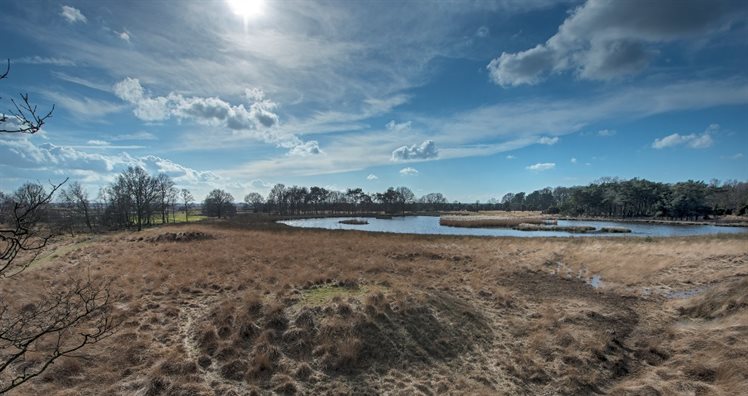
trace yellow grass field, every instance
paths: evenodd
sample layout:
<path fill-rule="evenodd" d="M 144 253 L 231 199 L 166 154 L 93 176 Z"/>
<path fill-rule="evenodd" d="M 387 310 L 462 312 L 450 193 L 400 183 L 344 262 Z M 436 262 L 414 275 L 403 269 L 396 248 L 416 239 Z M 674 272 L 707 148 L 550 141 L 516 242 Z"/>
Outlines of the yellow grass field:
<path fill-rule="evenodd" d="M 42 263 L 0 283 L 1 292 L 29 302 L 70 275 L 87 273 L 96 278 L 112 278 L 119 325 L 115 334 L 72 357 L 58 360 L 48 371 L 12 394 L 111 395 L 376 394 L 645 394 L 691 394 L 738 395 L 748 391 L 748 236 L 712 236 L 664 239 L 620 238 L 492 238 L 400 235 L 301 229 L 236 221 L 164 226 L 137 233 L 112 233 L 76 242 L 59 241 Z M 594 276 L 598 289 L 588 284 Z"/>

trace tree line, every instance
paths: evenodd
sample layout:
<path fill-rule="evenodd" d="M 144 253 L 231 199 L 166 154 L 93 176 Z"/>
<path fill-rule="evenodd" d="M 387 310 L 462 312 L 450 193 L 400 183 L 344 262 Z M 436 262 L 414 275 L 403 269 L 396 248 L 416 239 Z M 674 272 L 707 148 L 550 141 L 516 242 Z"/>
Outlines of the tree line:
<path fill-rule="evenodd" d="M 546 188 L 527 193 L 523 192 L 508 193 L 499 200 L 492 200 L 493 209 L 508 210 L 529 210 L 577 216 L 593 216 L 626 218 L 635 217 L 659 217 L 675 219 L 694 219 L 703 218 L 713 215 L 744 215 L 748 209 L 748 182 L 713 180 L 709 183 L 691 180 L 675 183 L 662 183 L 636 178 L 625 180 L 610 178 L 605 178 L 585 186 Z"/>
<path fill-rule="evenodd" d="M 135 229 L 177 221 L 177 214 L 188 221 L 191 212 L 198 208 L 203 216 L 223 218 L 235 215 L 238 210 L 281 215 L 396 214 L 468 210 L 541 211 L 545 213 L 581 216 L 627 218 L 636 217 L 655 217 L 693 220 L 714 215 L 744 215 L 748 209 L 748 182 L 713 180 L 709 183 L 691 180 L 672 184 L 656 182 L 637 178 L 626 180 L 606 178 L 584 186 L 545 188 L 526 193 L 522 192 L 505 194 L 501 199 L 492 199 L 485 203 L 471 203 L 449 202 L 442 193 L 431 193 L 418 197 L 407 187 L 391 187 L 382 192 L 368 193 L 359 188 L 338 191 L 317 186 L 305 187 L 276 184 L 266 196 L 253 192 L 246 195 L 242 203 L 237 203 L 231 194 L 221 189 L 213 189 L 198 205 L 190 190 L 177 188 L 174 181 L 166 174 L 149 175 L 143 168 L 130 167 L 117 176 L 113 182 L 100 190 L 96 199 L 92 200 L 80 183 L 73 181 L 59 189 L 57 203 L 40 208 L 35 214 L 50 224 L 57 224 L 62 231 L 79 232 L 92 232 L 97 229 Z M 7 215 L 13 203 L 34 202 L 48 194 L 43 185 L 35 183 L 25 183 L 15 193 L 7 195 L 0 192 L 0 216 Z"/>

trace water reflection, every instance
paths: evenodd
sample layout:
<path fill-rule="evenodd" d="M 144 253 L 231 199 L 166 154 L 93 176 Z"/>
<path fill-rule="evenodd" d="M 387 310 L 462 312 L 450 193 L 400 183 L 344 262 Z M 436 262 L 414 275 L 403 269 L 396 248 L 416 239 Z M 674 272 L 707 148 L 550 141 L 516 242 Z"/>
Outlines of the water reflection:
<path fill-rule="evenodd" d="M 619 222 L 611 221 L 592 221 L 558 220 L 558 226 L 591 226 L 599 229 L 603 227 L 624 227 L 630 229 L 631 233 L 620 234 L 610 233 L 586 233 L 582 234 L 559 231 L 520 231 L 511 229 L 493 228 L 467 228 L 443 226 L 439 224 L 439 217 L 429 216 L 408 216 L 389 219 L 365 218 L 368 224 L 340 224 L 342 220 L 356 219 L 356 217 L 340 217 L 288 220 L 280 222 L 294 227 L 359 230 L 365 231 L 418 234 L 469 235 L 478 236 L 546 237 L 584 237 L 603 236 L 610 237 L 633 236 L 644 237 L 681 236 L 746 233 L 748 228 L 743 227 L 723 227 L 708 225 L 675 225 Z"/>

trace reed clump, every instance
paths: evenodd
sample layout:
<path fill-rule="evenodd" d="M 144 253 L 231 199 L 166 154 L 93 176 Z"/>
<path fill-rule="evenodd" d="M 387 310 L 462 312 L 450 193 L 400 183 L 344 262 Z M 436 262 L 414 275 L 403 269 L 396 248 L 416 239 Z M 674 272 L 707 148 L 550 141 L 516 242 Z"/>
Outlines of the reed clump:
<path fill-rule="evenodd" d="M 540 217 L 507 217 L 485 216 L 442 216 L 440 219 L 440 225 L 454 227 L 479 228 L 513 228 L 523 224 L 546 225 L 552 225 L 557 224 L 556 219 L 548 219 Z"/>

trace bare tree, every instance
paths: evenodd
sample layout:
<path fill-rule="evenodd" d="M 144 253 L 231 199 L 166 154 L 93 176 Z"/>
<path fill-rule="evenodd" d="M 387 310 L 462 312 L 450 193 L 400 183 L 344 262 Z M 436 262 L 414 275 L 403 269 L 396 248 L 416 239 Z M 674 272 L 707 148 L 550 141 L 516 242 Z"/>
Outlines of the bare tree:
<path fill-rule="evenodd" d="M 64 287 L 46 291 L 35 301 L 22 301 L 7 294 L 5 287 L 0 294 L 0 393 L 5 393 L 39 375 L 59 358 L 70 354 L 110 334 L 114 327 L 110 310 L 109 283 L 88 279 L 71 279 Z M 22 186 L 13 197 L 2 197 L 0 223 L 0 280 L 16 275 L 28 267 L 46 246 L 52 235 L 42 224 L 42 215 L 55 194 L 68 179 L 59 184 L 53 184 L 49 193 L 41 185 L 29 183 Z M 0 113 L 0 133 L 21 133 L 32 134 L 38 132 L 51 115 L 54 108 L 46 113 L 39 113 L 36 106 L 30 103 L 28 94 L 21 94 L 21 103 L 11 100 L 15 109 L 8 114 Z M 10 60 L 6 68 L 0 76 L 0 80 L 5 79 L 10 71 Z"/>
<path fill-rule="evenodd" d="M 262 206 L 264 202 L 264 198 L 260 194 L 255 192 L 251 192 L 244 197 L 244 201 L 249 208 L 250 208 L 255 212 L 259 211 Z"/>
<path fill-rule="evenodd" d="M 90 212 L 90 201 L 88 197 L 88 194 L 79 182 L 75 181 L 68 185 L 68 187 L 61 190 L 60 194 L 61 200 L 69 210 L 73 211 L 74 222 L 77 222 L 80 218 L 84 222 L 89 232 L 93 232 L 93 227 Z"/>
<path fill-rule="evenodd" d="M 184 205 L 185 213 L 185 221 L 188 222 L 188 218 L 189 212 L 194 201 L 194 198 L 191 193 L 188 189 L 182 189 L 181 192 L 181 197 L 183 201 Z"/>
<path fill-rule="evenodd" d="M 204 213 L 208 216 L 215 216 L 219 218 L 231 216 L 235 213 L 235 208 L 233 204 L 234 199 L 232 195 L 224 190 L 213 189 L 204 200 L 203 209 Z"/>
<path fill-rule="evenodd" d="M 46 120 L 51 117 L 54 110 L 54 104 L 48 112 L 40 112 L 36 105 L 31 104 L 29 98 L 29 94 L 19 93 L 20 101 L 11 98 L 12 108 L 8 114 L 0 113 L 0 133 L 20 133 L 33 134 L 39 131 L 44 125 Z M 6 79 L 10 72 L 10 61 L 8 58 L 5 70 L 0 76 L 0 80 Z"/>

